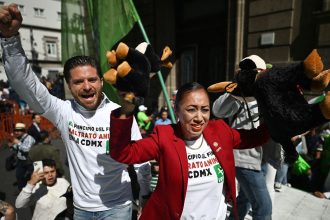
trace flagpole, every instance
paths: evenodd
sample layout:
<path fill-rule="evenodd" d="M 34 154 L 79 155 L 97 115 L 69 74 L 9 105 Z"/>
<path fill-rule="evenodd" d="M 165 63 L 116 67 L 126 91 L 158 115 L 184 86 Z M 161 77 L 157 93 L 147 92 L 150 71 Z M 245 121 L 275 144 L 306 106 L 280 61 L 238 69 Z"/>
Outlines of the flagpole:
<path fill-rule="evenodd" d="M 172 122 L 172 123 L 176 123 L 176 120 L 172 106 L 168 95 L 164 81 L 160 70 L 156 72 L 159 79 L 162 89 L 163 92 L 165 97 L 166 102 L 168 106 L 169 111 Z M 148 37 L 145 31 L 144 27 L 137 11 L 132 0 L 129 0 L 130 4 L 132 5 L 132 9 L 134 10 L 135 15 L 139 16 L 138 17 L 137 22 L 140 28 L 144 38 L 146 42 L 150 44 L 149 38 Z"/>

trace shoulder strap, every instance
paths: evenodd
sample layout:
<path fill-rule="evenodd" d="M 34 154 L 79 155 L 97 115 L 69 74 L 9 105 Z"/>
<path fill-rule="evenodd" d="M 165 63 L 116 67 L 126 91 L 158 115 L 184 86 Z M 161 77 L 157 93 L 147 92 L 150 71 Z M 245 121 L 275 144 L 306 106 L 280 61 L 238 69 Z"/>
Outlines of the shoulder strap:
<path fill-rule="evenodd" d="M 24 134 L 21 140 L 19 141 L 23 142 L 24 142 L 24 141 L 28 136 L 28 134 Z"/>
<path fill-rule="evenodd" d="M 20 149 L 20 146 L 18 146 L 17 151 L 19 151 L 23 156 L 28 157 L 28 152 L 25 152 Z M 25 139 L 29 136 L 28 134 L 24 134 L 21 140 L 19 141 L 22 143 L 23 143 Z"/>

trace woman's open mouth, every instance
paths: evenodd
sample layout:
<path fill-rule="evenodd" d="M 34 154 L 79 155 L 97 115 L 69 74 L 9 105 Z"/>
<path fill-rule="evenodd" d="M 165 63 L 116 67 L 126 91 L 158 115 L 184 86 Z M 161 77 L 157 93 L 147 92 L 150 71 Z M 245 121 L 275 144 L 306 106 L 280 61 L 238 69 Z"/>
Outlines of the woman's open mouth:
<path fill-rule="evenodd" d="M 200 132 L 202 130 L 203 126 L 200 124 L 193 124 L 195 125 L 191 125 L 192 130 L 195 132 Z"/>

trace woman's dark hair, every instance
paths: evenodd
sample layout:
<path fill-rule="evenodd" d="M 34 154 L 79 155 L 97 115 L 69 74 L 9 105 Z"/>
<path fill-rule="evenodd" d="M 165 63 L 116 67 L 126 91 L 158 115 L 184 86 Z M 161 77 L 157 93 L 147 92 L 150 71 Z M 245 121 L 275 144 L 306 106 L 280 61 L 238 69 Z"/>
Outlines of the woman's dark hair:
<path fill-rule="evenodd" d="M 205 91 L 209 99 L 208 93 L 204 87 L 200 84 L 196 82 L 191 82 L 183 85 L 179 88 L 176 95 L 175 104 L 175 108 L 178 109 L 179 109 L 179 105 L 183 98 L 186 92 L 187 93 L 193 91 L 199 90 L 201 89 Z"/>
<path fill-rule="evenodd" d="M 71 77 L 71 75 L 70 71 L 74 68 L 80 66 L 84 66 L 89 65 L 93 67 L 97 70 L 97 74 L 98 74 L 100 78 L 103 78 L 101 71 L 97 62 L 93 57 L 87 56 L 83 56 L 79 55 L 81 56 L 75 56 L 68 59 L 65 64 L 63 72 L 66 83 L 67 82 L 68 84 Z"/>

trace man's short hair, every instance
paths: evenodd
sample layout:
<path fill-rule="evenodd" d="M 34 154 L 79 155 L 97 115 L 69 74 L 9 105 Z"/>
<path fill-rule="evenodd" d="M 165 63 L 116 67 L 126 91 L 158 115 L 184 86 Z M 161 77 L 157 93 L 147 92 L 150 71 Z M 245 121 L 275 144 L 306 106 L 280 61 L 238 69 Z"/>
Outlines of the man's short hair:
<path fill-rule="evenodd" d="M 32 113 L 32 120 L 36 118 L 37 114 L 38 115 L 42 116 L 38 113 Z"/>
<path fill-rule="evenodd" d="M 89 56 L 78 55 L 80 56 L 75 56 L 68 59 L 65 64 L 63 72 L 65 80 L 68 84 L 71 77 L 71 75 L 70 71 L 76 67 L 80 66 L 84 66 L 89 65 L 93 67 L 97 70 L 97 74 L 98 74 L 100 78 L 103 78 L 101 71 L 97 62 L 93 57 Z"/>
<path fill-rule="evenodd" d="M 43 162 L 43 166 L 54 167 L 56 170 L 56 162 L 52 159 L 43 159 L 42 162 Z"/>

